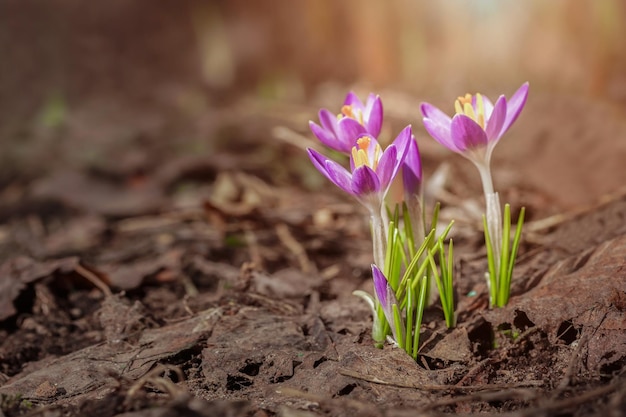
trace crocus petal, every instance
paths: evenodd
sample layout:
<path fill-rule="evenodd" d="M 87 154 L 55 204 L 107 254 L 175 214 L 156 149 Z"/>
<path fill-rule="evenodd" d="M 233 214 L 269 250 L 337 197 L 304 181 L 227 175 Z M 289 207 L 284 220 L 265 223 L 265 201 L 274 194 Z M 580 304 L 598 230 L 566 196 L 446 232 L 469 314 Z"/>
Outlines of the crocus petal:
<path fill-rule="evenodd" d="M 409 194 L 419 194 L 421 189 L 422 175 L 422 168 L 421 159 L 417 142 L 412 138 L 409 144 L 409 148 L 408 150 L 402 166 L 402 175 L 405 192 Z"/>
<path fill-rule="evenodd" d="M 444 146 L 453 151 L 459 153 L 463 151 L 462 149 L 458 148 L 452 140 L 451 135 L 450 125 L 446 125 L 440 124 L 428 118 L 424 118 L 423 123 L 426 130 L 434 139 Z"/>
<path fill-rule="evenodd" d="M 341 147 L 341 152 L 350 152 L 353 146 L 355 146 L 357 140 L 366 133 L 366 129 L 357 121 L 351 118 L 345 117 L 338 121 L 337 128 L 337 139 Z"/>
<path fill-rule="evenodd" d="M 380 182 L 375 172 L 367 165 L 364 165 L 357 168 L 352 175 L 352 194 L 361 197 L 365 197 L 370 194 L 374 194 L 380 192 Z"/>
<path fill-rule="evenodd" d="M 349 147 L 347 150 L 343 143 L 338 141 L 336 137 L 332 132 L 321 127 L 310 120 L 309 127 L 313 134 L 325 145 L 331 148 L 340 152 L 349 152 Z"/>
<path fill-rule="evenodd" d="M 469 117 L 463 114 L 458 114 L 453 117 L 450 130 L 450 136 L 456 147 L 462 151 L 471 150 L 475 148 L 486 146 L 488 142 L 488 139 L 486 134 L 482 127 Z"/>
<path fill-rule="evenodd" d="M 451 137 L 450 128 L 452 119 L 447 115 L 436 107 L 428 103 L 422 103 L 420 107 L 421 111 L 424 116 L 423 122 L 425 128 L 430 135 L 441 144 L 455 152 L 461 152 L 454 142 Z"/>
<path fill-rule="evenodd" d="M 325 160 L 326 168 L 328 175 L 327 177 L 336 185 L 344 191 L 350 194 L 355 195 L 353 191 L 353 183 L 352 185 L 353 178 L 349 172 L 342 166 L 336 162 L 332 160 Z"/>
<path fill-rule="evenodd" d="M 367 99 L 364 104 L 363 111 L 364 115 L 369 115 L 373 107 L 374 103 L 378 97 L 378 96 L 372 93 L 369 93 Z"/>
<path fill-rule="evenodd" d="M 375 294 L 382 307 L 385 317 L 391 328 L 393 336 L 396 341 L 404 337 L 403 330 L 401 334 L 397 334 L 397 327 L 404 328 L 404 322 L 398 323 L 399 326 L 396 326 L 393 306 L 398 304 L 398 303 L 393 290 L 384 275 L 376 265 L 372 264 L 372 273 L 374 284 Z"/>
<path fill-rule="evenodd" d="M 330 160 L 318 152 L 308 147 L 307 152 L 311 161 L 316 169 L 337 186 L 349 194 L 353 194 L 352 190 L 350 174 L 340 165 L 335 162 Z"/>
<path fill-rule="evenodd" d="M 520 87 L 508 101 L 507 106 L 507 113 L 506 118 L 501 131 L 500 135 L 504 134 L 516 120 L 524 106 L 526 102 L 528 94 L 529 85 L 528 81 Z"/>
<path fill-rule="evenodd" d="M 436 107 L 428 103 L 422 103 L 420 107 L 422 113 L 424 117 L 430 119 L 432 122 L 446 126 L 449 126 L 451 122 L 451 118 L 446 114 Z"/>
<path fill-rule="evenodd" d="M 410 142 L 414 140 L 412 132 L 412 126 L 408 125 L 402 130 L 394 140 L 392 144 L 397 148 L 397 154 L 396 161 L 392 175 L 392 179 L 394 179 L 403 163 L 409 150 Z"/>
<path fill-rule="evenodd" d="M 337 123 L 337 116 L 332 113 L 326 109 L 321 109 L 318 114 L 319 119 L 322 127 L 327 130 L 336 135 Z"/>
<path fill-rule="evenodd" d="M 396 146 L 392 144 L 393 145 L 389 145 L 383 153 L 379 161 L 376 169 L 376 173 L 379 179 L 381 188 L 386 192 L 393 178 L 398 166 L 397 157 L 398 152 Z"/>
<path fill-rule="evenodd" d="M 409 148 L 410 141 L 413 140 L 412 127 L 411 125 L 407 125 L 398 135 L 391 144 L 395 145 L 398 150 L 398 157 L 403 160 Z"/>
<path fill-rule="evenodd" d="M 497 141 L 501 137 L 502 127 L 506 117 L 507 109 L 507 102 L 505 96 L 500 96 L 497 101 L 490 116 L 487 120 L 487 124 L 485 130 L 487 136 L 489 141 Z"/>
<path fill-rule="evenodd" d="M 353 106 L 361 110 L 365 107 L 364 106 L 362 102 L 354 92 L 350 91 L 347 95 L 344 101 L 344 105 Z"/>
<path fill-rule="evenodd" d="M 383 114 L 383 108 L 381 98 L 370 93 L 370 97 L 368 99 L 366 107 L 364 111 L 364 118 L 367 130 L 372 136 L 377 137 L 379 136 L 382 128 Z"/>
<path fill-rule="evenodd" d="M 326 166 L 326 162 L 328 158 L 311 148 L 307 148 L 307 152 L 309 157 L 315 168 L 329 179 L 327 170 Z"/>
<path fill-rule="evenodd" d="M 391 306 L 389 294 L 388 289 L 389 285 L 387 280 L 384 275 L 376 265 L 372 264 L 371 266 L 374 285 L 374 289 L 376 297 L 380 303 L 384 311 L 391 310 Z"/>

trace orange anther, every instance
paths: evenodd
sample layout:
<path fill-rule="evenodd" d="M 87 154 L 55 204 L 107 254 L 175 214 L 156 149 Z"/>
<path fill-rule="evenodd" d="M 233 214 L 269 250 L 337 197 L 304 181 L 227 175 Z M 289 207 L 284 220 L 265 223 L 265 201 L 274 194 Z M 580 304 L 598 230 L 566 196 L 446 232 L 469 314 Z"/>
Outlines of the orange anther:
<path fill-rule="evenodd" d="M 363 136 L 357 140 L 357 144 L 358 148 L 365 151 L 369 148 L 371 141 L 369 137 L 367 136 Z"/>
<path fill-rule="evenodd" d="M 344 105 L 341 110 L 341 113 L 346 117 L 352 118 L 354 119 L 356 118 L 353 112 L 352 106 L 350 105 Z"/>

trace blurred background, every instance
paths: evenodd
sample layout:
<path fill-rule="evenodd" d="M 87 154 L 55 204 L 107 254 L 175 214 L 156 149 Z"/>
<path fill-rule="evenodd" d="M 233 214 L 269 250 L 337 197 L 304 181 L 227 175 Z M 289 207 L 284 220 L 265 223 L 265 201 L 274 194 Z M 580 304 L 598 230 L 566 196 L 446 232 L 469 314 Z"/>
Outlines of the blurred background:
<path fill-rule="evenodd" d="M 0 0 L 0 184 L 5 199 L 18 198 L 17 185 L 61 169 L 95 169 L 126 178 L 146 175 L 172 156 L 259 152 L 259 144 L 276 142 L 274 127 L 282 125 L 310 138 L 306 125 L 321 105 L 337 110 L 347 90 L 381 93 L 395 133 L 402 124 L 413 123 L 427 158 L 440 156 L 421 129 L 418 103 L 426 99 L 450 112 L 456 95 L 479 91 L 495 98 L 499 94 L 511 95 L 525 80 L 532 84 L 527 108 L 494 161 L 502 172 L 502 184 L 523 184 L 552 196 L 558 208 L 590 203 L 624 185 L 626 78 L 626 4 L 621 0 L 526 0 L 386 0 L 212 0 L 116 0 L 89 3 L 79 0 Z M 271 154 L 258 164 L 267 164 L 275 154 Z M 303 155 L 300 148 L 289 154 Z"/>

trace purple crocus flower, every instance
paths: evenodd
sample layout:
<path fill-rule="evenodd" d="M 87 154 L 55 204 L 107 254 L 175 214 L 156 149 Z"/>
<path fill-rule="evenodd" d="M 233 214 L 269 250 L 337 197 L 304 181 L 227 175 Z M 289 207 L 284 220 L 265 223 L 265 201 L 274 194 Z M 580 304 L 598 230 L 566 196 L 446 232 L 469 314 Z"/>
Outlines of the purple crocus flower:
<path fill-rule="evenodd" d="M 422 103 L 421 108 L 424 125 L 429 134 L 441 144 L 471 160 L 480 168 L 488 169 L 493 149 L 504 133 L 509 129 L 524 107 L 527 98 L 529 85 L 525 82 L 513 95 L 508 101 L 505 96 L 501 95 L 494 105 L 488 98 L 478 94 L 473 96 L 469 94 L 458 98 L 455 103 L 456 114 L 451 118 L 436 107 L 428 103 Z"/>
<path fill-rule="evenodd" d="M 346 98 L 340 114 L 336 115 L 326 109 L 321 109 L 319 113 L 319 118 L 321 126 L 311 121 L 308 123 L 311 130 L 318 139 L 327 146 L 342 153 L 350 153 L 358 138 L 365 134 L 378 138 L 382 125 L 383 112 L 382 103 L 379 96 L 370 93 L 365 104 L 351 91 Z"/>
<path fill-rule="evenodd" d="M 380 134 L 382 126 L 383 112 L 383 108 L 381 100 L 379 96 L 372 93 L 369 94 L 365 104 L 351 91 L 347 96 L 341 111 L 344 116 L 353 118 L 366 128 L 367 133 L 377 138 Z"/>
<path fill-rule="evenodd" d="M 403 334 L 398 335 L 393 310 L 393 306 L 398 304 L 394 291 L 383 273 L 376 265 L 372 264 L 371 266 L 374 285 L 374 290 L 376 298 L 379 302 L 392 331 L 394 339 L 397 341 L 402 340 Z M 404 323 L 400 323 L 400 329 L 404 329 Z"/>
<path fill-rule="evenodd" d="M 502 216 L 499 197 L 498 193 L 494 191 L 490 168 L 491 155 L 495 146 L 504 133 L 510 128 L 521 112 L 527 100 L 529 84 L 525 82 L 513 95 L 508 101 L 502 94 L 493 105 L 488 98 L 478 94 L 474 96 L 468 94 L 457 99 L 455 103 L 456 114 L 451 118 L 435 107 L 427 103 L 422 104 L 421 109 L 425 128 L 433 138 L 453 151 L 459 153 L 473 162 L 479 170 L 486 202 L 486 216 L 487 229 L 492 245 L 492 256 L 495 261 L 495 272 L 500 270 L 502 238 Z"/>
<path fill-rule="evenodd" d="M 307 149 L 310 158 L 315 167 L 332 182 L 344 191 L 354 196 L 368 208 L 372 211 L 379 211 L 384 198 L 388 191 L 392 181 L 397 174 L 408 150 L 412 135 L 411 126 L 407 126 L 387 148 L 383 151 L 376 139 L 371 135 L 363 134 L 356 140 L 351 153 L 350 164 L 351 172 L 346 169 L 338 163 L 329 159 L 312 149 Z"/>

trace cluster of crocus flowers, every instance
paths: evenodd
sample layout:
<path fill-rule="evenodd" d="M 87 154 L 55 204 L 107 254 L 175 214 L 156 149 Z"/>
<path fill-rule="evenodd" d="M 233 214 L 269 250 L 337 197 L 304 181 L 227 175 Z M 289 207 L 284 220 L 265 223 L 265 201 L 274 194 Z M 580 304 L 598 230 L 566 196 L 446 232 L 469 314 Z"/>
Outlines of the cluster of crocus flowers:
<path fill-rule="evenodd" d="M 372 336 L 379 346 L 388 336 L 397 345 L 413 356 L 417 357 L 421 321 L 432 277 L 436 283 L 447 326 L 454 326 L 454 315 L 452 243 L 444 244 L 452 223 L 437 238 L 435 230 L 438 218 L 438 204 L 434 211 L 430 228 L 426 228 L 422 194 L 423 182 L 421 156 L 410 125 L 404 128 L 387 147 L 381 146 L 379 139 L 383 118 L 383 109 L 380 97 L 370 94 L 364 104 L 354 93 L 349 93 L 338 115 L 323 108 L 319 113 L 319 124 L 310 121 L 309 126 L 315 136 L 326 146 L 349 157 L 349 168 L 312 149 L 307 150 L 311 161 L 318 171 L 343 191 L 356 198 L 368 211 L 371 221 L 374 258 L 372 269 L 374 296 L 362 291 L 355 291 L 371 305 L 374 317 Z M 425 128 L 438 142 L 471 160 L 478 167 L 483 184 L 487 205 L 485 221 L 485 234 L 489 257 L 490 298 L 493 305 L 503 305 L 503 300 L 508 300 L 508 289 L 521 229 L 521 221 L 511 250 L 509 250 L 510 215 L 509 206 L 505 206 L 505 220 L 503 228 L 498 194 L 494 191 L 490 168 L 491 155 L 497 142 L 518 117 L 526 101 L 529 86 L 525 84 L 508 100 L 502 95 L 494 104 L 485 96 L 478 94 L 459 97 L 455 104 L 456 115 L 450 117 L 432 105 L 425 103 L 421 107 Z M 384 200 L 395 177 L 401 177 L 404 188 L 404 203 L 391 211 Z M 388 213 L 394 214 L 390 220 Z"/>
<path fill-rule="evenodd" d="M 319 113 L 320 125 L 310 121 L 310 129 L 324 145 L 349 157 L 349 168 L 312 149 L 307 150 L 313 165 L 331 182 L 358 201 L 367 209 L 371 222 L 374 259 L 372 270 L 374 281 L 374 296 L 361 291 L 354 292 L 366 300 L 372 308 L 374 317 L 373 337 L 380 345 L 390 334 L 395 344 L 403 347 L 410 338 L 409 346 L 418 345 L 412 341 L 415 336 L 419 337 L 419 332 L 405 326 L 405 317 L 409 325 L 413 326 L 415 311 L 414 302 L 421 287 L 411 286 L 409 278 L 400 279 L 401 275 L 417 269 L 414 263 L 413 268 L 401 267 L 399 261 L 409 259 L 416 253 L 425 240 L 422 206 L 422 168 L 419 150 L 410 126 L 406 126 L 388 146 L 384 147 L 379 141 L 383 117 L 383 109 L 380 97 L 370 94 L 364 104 L 355 94 L 349 93 L 338 115 L 323 108 Z M 385 199 L 392 183 L 396 177 L 402 177 L 405 191 L 405 229 L 401 229 L 397 216 L 390 221 Z M 415 223 L 415 227 L 408 227 L 408 223 Z M 407 308 L 413 312 L 407 315 Z"/>

